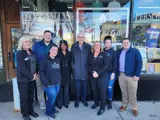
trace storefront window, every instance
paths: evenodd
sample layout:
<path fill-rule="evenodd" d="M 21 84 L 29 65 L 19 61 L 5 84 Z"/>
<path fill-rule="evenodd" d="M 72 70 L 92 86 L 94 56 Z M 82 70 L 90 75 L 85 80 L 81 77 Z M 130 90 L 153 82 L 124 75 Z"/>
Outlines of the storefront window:
<path fill-rule="evenodd" d="M 67 41 L 68 41 L 69 47 L 70 49 L 71 47 L 71 46 L 74 42 L 74 36 L 73 13 L 72 8 L 73 2 L 67 1 L 66 2 L 49 0 L 23 0 L 23 10 L 21 13 L 22 35 L 23 34 L 27 34 L 31 35 L 33 39 L 32 38 L 33 43 L 34 43 L 43 39 L 43 34 L 45 30 L 49 30 L 54 33 L 54 35 L 52 41 L 58 45 L 59 45 L 59 41 L 63 39 Z"/>
<path fill-rule="evenodd" d="M 128 37 L 129 33 L 129 25 L 130 5 L 130 1 L 121 3 L 115 0 L 114 0 L 110 2 L 105 2 L 103 3 L 98 0 L 96 0 L 93 2 L 88 4 L 87 2 L 86 4 L 82 2 L 77 2 L 77 4 L 80 4 L 81 3 L 81 6 L 77 7 L 76 22 L 76 33 L 82 32 L 84 33 L 86 38 L 86 42 L 90 43 L 92 45 L 94 41 L 99 41 L 103 44 L 104 37 L 108 35 L 112 36 L 113 41 L 113 45 L 112 47 L 116 50 L 120 48 L 121 48 L 121 42 L 122 38 L 127 37 Z"/>
<path fill-rule="evenodd" d="M 160 72 L 160 41 L 159 43 L 160 37 L 160 6 L 159 0 L 135 0 L 134 3 L 134 17 L 132 34 L 132 38 L 134 46 L 140 50 L 143 60 L 143 64 L 142 73 L 146 74 L 159 74 Z"/>
<path fill-rule="evenodd" d="M 43 39 L 43 33 L 45 30 L 49 30 L 53 32 L 55 34 L 53 37 L 52 41 L 58 45 L 59 45 L 59 41 L 63 39 L 67 40 L 70 48 L 74 41 L 73 37 L 73 14 L 68 12 L 64 13 L 52 12 L 23 12 L 21 13 L 22 19 L 22 30 L 23 34 L 28 34 L 32 36 L 32 42 L 34 43 Z"/>

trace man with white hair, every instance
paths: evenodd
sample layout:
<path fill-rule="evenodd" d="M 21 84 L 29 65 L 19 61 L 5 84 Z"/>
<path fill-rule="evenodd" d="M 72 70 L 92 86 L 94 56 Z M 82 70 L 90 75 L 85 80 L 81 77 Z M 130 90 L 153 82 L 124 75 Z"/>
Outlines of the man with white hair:
<path fill-rule="evenodd" d="M 78 108 L 79 106 L 80 96 L 81 98 L 81 100 L 86 108 L 88 105 L 87 100 L 86 102 L 87 88 L 87 81 L 89 78 L 87 66 L 87 58 L 89 53 L 90 55 L 91 50 L 91 46 L 84 41 L 85 40 L 85 36 L 84 33 L 80 32 L 77 36 L 77 41 L 76 43 L 72 45 L 71 51 L 72 55 L 72 63 L 73 73 L 76 84 L 76 98 L 75 107 Z"/>

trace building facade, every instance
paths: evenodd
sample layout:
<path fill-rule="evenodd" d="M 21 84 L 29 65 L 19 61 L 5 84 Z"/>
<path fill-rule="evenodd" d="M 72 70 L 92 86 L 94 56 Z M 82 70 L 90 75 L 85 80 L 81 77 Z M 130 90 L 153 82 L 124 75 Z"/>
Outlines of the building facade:
<path fill-rule="evenodd" d="M 86 1 L 84 0 L 65 0 L 61 1 L 51 0 L 1 0 L 0 3 L 0 71 L 0 84 L 2 85 L 7 84 L 11 82 L 12 78 L 16 77 L 16 55 L 18 40 L 22 35 L 27 34 L 31 35 L 33 39 L 32 40 L 33 43 L 38 41 L 42 39 L 44 30 L 48 29 L 55 33 L 56 36 L 54 36 L 53 41 L 58 44 L 60 39 L 64 39 L 68 41 L 70 47 L 76 40 L 76 34 L 79 32 L 84 32 L 86 37 L 86 41 L 92 45 L 94 41 L 102 41 L 106 35 L 111 35 L 113 38 L 113 49 L 118 50 L 121 46 L 121 42 L 122 38 L 127 37 L 132 41 L 132 46 L 140 50 L 143 60 L 143 65 L 142 74 L 139 82 L 138 95 L 138 100 L 160 100 L 160 95 L 158 91 L 160 90 L 160 41 L 159 43 L 160 35 L 160 4 L 159 0 L 91 0 Z M 115 100 L 120 100 L 120 90 L 117 82 L 116 81 L 115 92 Z M 74 96 L 74 83 L 71 83 L 71 92 Z"/>

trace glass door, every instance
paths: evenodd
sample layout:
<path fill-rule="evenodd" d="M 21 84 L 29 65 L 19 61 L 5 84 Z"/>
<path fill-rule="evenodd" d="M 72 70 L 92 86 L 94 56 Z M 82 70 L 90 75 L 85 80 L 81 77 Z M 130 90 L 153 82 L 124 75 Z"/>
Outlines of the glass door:
<path fill-rule="evenodd" d="M 21 32 L 20 25 L 18 24 L 7 24 L 7 38 L 8 42 L 7 40 L 8 54 L 8 64 L 9 70 L 8 68 L 9 72 L 8 75 L 10 79 L 14 78 L 16 75 L 17 62 L 16 61 L 16 55 L 18 44 L 19 39 L 21 36 Z"/>

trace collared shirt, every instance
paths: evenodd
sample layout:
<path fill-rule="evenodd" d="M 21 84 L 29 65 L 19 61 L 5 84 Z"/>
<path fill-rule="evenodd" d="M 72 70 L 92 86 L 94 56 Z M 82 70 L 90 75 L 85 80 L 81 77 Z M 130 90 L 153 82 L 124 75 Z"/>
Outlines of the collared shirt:
<path fill-rule="evenodd" d="M 119 71 L 121 72 L 125 72 L 125 59 L 127 50 L 122 50 L 121 55 L 120 53 L 119 66 Z"/>
<path fill-rule="evenodd" d="M 84 44 L 81 46 L 79 45 L 80 50 L 82 51 L 83 49 Z"/>

